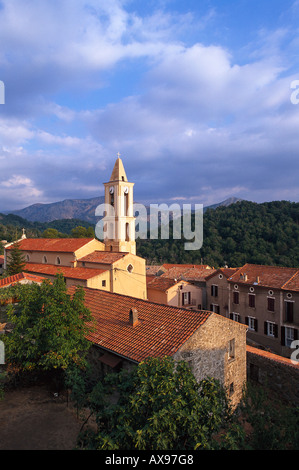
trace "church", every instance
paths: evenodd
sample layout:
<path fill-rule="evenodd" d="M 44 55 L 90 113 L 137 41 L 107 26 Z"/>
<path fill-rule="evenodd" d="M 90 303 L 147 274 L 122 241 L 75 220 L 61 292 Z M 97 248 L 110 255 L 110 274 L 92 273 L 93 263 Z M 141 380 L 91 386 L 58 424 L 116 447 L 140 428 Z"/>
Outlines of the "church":
<path fill-rule="evenodd" d="M 128 181 L 122 160 L 118 156 L 109 181 L 104 183 L 105 191 L 105 204 L 112 209 L 104 216 L 104 242 L 95 239 L 73 238 L 61 239 L 27 239 L 25 233 L 18 242 L 19 246 L 25 257 L 26 263 L 25 272 L 53 279 L 58 272 L 63 274 L 67 286 L 78 285 L 85 287 L 104 290 L 147 300 L 146 263 L 144 259 L 136 255 L 135 228 L 135 219 L 133 215 L 133 188 L 134 184 Z M 6 245 L 4 249 L 4 270 L 9 262 L 10 251 L 15 242 Z"/>

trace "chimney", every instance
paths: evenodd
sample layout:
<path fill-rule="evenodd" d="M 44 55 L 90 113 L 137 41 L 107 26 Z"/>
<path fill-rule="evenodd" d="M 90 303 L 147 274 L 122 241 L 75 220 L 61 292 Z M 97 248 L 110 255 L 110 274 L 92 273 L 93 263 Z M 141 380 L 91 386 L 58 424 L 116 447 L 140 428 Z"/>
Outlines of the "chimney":
<path fill-rule="evenodd" d="M 133 327 L 137 325 L 138 321 L 138 313 L 137 309 L 133 308 L 131 310 L 130 308 L 129 321 L 130 325 L 133 326 Z"/>

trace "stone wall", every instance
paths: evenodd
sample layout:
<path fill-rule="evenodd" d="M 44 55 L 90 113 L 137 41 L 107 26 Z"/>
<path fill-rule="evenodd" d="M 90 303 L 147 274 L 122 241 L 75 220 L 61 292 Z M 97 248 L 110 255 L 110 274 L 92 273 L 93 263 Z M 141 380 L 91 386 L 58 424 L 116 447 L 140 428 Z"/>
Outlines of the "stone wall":
<path fill-rule="evenodd" d="M 278 394 L 284 400 L 290 403 L 299 406 L 299 362 L 298 365 L 293 364 L 291 360 L 253 347 L 247 346 L 247 378 L 271 389 Z"/>

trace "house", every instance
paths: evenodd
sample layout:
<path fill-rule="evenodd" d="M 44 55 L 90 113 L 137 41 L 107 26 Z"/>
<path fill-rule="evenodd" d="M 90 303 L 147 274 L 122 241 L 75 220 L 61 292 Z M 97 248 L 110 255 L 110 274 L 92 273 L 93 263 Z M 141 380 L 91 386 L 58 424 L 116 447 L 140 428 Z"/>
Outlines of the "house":
<path fill-rule="evenodd" d="M 168 305 L 193 309 L 201 309 L 202 301 L 202 291 L 195 285 L 187 281 L 174 279 L 161 276 L 151 276 L 147 275 L 147 293 L 149 301 L 156 302 Z"/>
<path fill-rule="evenodd" d="M 245 264 L 228 279 L 229 289 L 229 310 L 231 318 L 248 325 L 248 339 L 271 350 L 275 353 L 285 357 L 290 357 L 292 350 L 292 342 L 298 340 L 299 324 L 299 269 L 293 268 Z"/>
<path fill-rule="evenodd" d="M 179 280 L 183 280 L 194 286 L 192 290 L 193 292 L 193 298 L 191 295 L 191 304 L 199 309 L 208 309 L 206 289 L 206 280 L 208 276 L 215 272 L 215 269 L 211 268 L 206 265 L 172 265 L 167 264 L 162 266 L 164 271 L 160 276 L 162 278 L 166 278 Z M 201 299 L 200 303 L 195 299 Z"/>
<path fill-rule="evenodd" d="M 22 237 L 18 242 L 19 247 L 23 254 L 27 263 L 24 269 L 29 273 L 44 276 L 52 280 L 58 272 L 63 273 L 67 286 L 79 285 L 96 289 L 102 289 L 146 299 L 147 295 L 145 259 L 136 256 L 135 229 L 135 219 L 133 215 L 133 183 L 128 182 L 122 161 L 119 157 L 116 161 L 109 181 L 104 183 L 105 191 L 105 207 L 109 206 L 113 215 L 106 211 L 102 218 L 104 229 L 104 241 L 88 238 L 27 239 L 24 230 Z M 4 251 L 4 262 L 6 266 L 9 261 L 10 255 L 14 243 L 5 244 Z"/>
<path fill-rule="evenodd" d="M 210 274 L 206 278 L 206 285 L 207 307 L 208 309 L 224 316 L 228 316 L 229 311 L 228 284 L 227 280 L 238 268 L 220 268 L 215 270 Z"/>
<path fill-rule="evenodd" d="M 290 357 L 293 351 L 292 343 L 298 339 L 299 323 L 299 270 L 294 268 L 246 264 L 239 268 L 231 270 L 219 270 L 207 279 L 207 287 L 208 297 L 211 309 L 218 313 L 248 326 L 247 338 L 249 343 L 264 348 L 284 357 Z"/>
<path fill-rule="evenodd" d="M 195 311 L 152 302 L 128 296 L 112 293 L 107 291 L 84 288 L 86 307 L 90 309 L 93 317 L 93 328 L 86 338 L 93 343 L 93 359 L 96 365 L 106 371 L 108 367 L 118 371 L 121 367 L 128 368 L 141 362 L 150 357 L 161 358 L 168 356 L 173 357 L 175 361 L 184 360 L 188 362 L 195 376 L 198 381 L 209 376 L 219 380 L 227 389 L 233 404 L 237 404 L 241 397 L 244 384 L 246 380 L 246 326 L 209 311 Z M 70 295 L 74 294 L 76 287 L 72 286 L 68 291 Z"/>

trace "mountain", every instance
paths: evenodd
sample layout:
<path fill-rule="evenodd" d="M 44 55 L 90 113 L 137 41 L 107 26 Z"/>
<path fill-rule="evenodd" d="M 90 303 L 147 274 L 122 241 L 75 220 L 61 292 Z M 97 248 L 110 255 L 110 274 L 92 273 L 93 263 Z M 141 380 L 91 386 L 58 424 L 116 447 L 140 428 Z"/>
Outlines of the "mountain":
<path fill-rule="evenodd" d="M 95 211 L 96 207 L 104 202 L 104 196 L 87 199 L 68 199 L 54 203 L 44 204 L 38 203 L 16 211 L 2 211 L 3 214 L 13 214 L 32 222 L 50 222 L 55 220 L 68 219 L 79 219 L 93 224 L 96 222 Z M 219 203 L 204 208 L 204 212 L 208 209 L 214 209 L 220 206 L 226 206 L 243 200 L 233 197 L 231 197 Z M 149 211 L 148 206 L 147 209 Z"/>
<path fill-rule="evenodd" d="M 95 210 L 98 205 L 104 203 L 104 197 L 95 197 L 97 198 L 85 199 L 68 199 L 54 203 L 44 204 L 39 203 L 32 205 L 20 210 L 2 212 L 5 214 L 12 214 L 17 215 L 31 222 L 50 222 L 55 220 L 68 219 L 78 219 L 93 223 L 95 222 Z"/>

